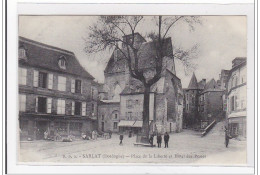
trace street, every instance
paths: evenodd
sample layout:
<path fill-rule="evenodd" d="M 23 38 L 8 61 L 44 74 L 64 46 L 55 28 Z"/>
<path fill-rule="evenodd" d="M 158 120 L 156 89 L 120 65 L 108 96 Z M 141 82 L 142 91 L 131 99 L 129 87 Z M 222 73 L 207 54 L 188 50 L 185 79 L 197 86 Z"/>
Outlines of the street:
<path fill-rule="evenodd" d="M 174 133 L 170 134 L 169 148 L 164 148 L 164 142 L 161 148 L 155 147 L 138 147 L 134 145 L 136 137 L 128 138 L 125 134 L 122 147 L 119 144 L 119 135 L 113 134 L 111 139 L 107 139 L 99 138 L 95 141 L 91 140 L 85 140 L 70 142 L 34 141 L 36 142 L 21 142 L 20 157 L 20 162 L 38 162 L 61 163 L 157 163 L 180 164 L 194 164 L 217 165 L 225 164 L 226 165 L 246 164 L 246 141 L 239 141 L 231 138 L 228 149 L 224 145 L 224 132 L 220 122 L 213 129 L 209 134 L 204 137 L 202 137 L 196 132 L 189 130 L 184 130 L 180 133 Z M 156 137 L 153 142 L 156 143 Z"/>

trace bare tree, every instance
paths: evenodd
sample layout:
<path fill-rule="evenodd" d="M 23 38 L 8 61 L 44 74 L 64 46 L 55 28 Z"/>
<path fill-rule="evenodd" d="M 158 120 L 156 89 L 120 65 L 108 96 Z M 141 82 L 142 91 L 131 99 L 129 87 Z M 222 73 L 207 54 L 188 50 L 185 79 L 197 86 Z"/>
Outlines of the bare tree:
<path fill-rule="evenodd" d="M 131 77 L 141 81 L 144 87 L 143 117 L 143 124 L 142 129 L 144 136 L 148 137 L 149 133 L 149 98 L 151 87 L 154 84 L 161 78 L 163 70 L 163 59 L 166 55 L 164 51 L 165 44 L 170 30 L 172 30 L 176 25 L 180 23 L 184 23 L 188 24 L 191 30 L 194 30 L 195 24 L 201 23 L 199 17 L 195 16 L 176 16 L 166 17 L 158 16 L 154 17 L 155 25 L 157 29 L 149 33 L 147 37 L 151 39 L 154 44 L 154 49 L 156 52 L 154 73 L 153 77 L 146 78 L 144 70 L 139 68 L 140 54 L 139 52 L 142 45 L 135 42 L 135 33 L 137 32 L 137 28 L 144 20 L 144 16 L 100 16 L 96 24 L 90 28 L 90 32 L 88 38 L 84 41 L 86 41 L 86 46 L 85 51 L 88 53 L 95 53 L 109 49 L 112 50 L 116 49 L 122 54 L 123 58 L 127 60 L 128 67 Z M 192 59 L 191 55 L 196 52 L 197 44 L 189 50 L 183 50 L 179 48 L 174 48 L 174 53 L 171 55 L 172 59 L 178 59 L 182 61 L 186 70 L 193 69 L 195 68 L 193 64 L 189 61 Z M 122 38 L 127 35 L 131 35 L 130 39 L 124 39 Z M 122 44 L 126 47 L 123 48 L 118 45 Z"/>

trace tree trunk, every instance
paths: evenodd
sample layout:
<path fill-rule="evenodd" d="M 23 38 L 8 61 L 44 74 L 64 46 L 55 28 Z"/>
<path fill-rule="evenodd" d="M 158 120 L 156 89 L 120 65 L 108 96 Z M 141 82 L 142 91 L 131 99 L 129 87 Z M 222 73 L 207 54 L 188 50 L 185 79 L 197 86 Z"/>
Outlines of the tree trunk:
<path fill-rule="evenodd" d="M 144 94 L 143 112 L 143 122 L 142 131 L 143 135 L 147 137 L 148 139 L 149 135 L 149 109 L 150 93 L 150 85 L 149 87 L 145 87 Z"/>

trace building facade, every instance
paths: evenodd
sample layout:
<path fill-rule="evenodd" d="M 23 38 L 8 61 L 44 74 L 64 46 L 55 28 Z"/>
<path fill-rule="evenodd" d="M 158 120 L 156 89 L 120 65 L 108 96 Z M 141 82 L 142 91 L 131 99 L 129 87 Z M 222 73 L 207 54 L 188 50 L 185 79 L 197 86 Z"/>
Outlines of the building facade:
<path fill-rule="evenodd" d="M 94 78 L 81 66 L 73 52 L 68 51 L 21 37 L 19 37 L 19 116 L 20 136 L 21 140 L 28 139 L 44 139 L 44 132 L 47 132 L 50 138 L 54 139 L 57 135 L 61 136 L 72 135 L 76 137 L 80 136 L 82 132 L 88 132 L 97 129 L 97 109 L 95 101 L 91 91 Z"/>
<path fill-rule="evenodd" d="M 229 72 L 229 75 L 227 79 L 227 117 L 228 125 L 230 133 L 233 137 L 237 137 L 239 136 L 246 137 L 246 127 L 247 119 L 246 121 L 247 113 L 246 114 L 247 106 L 247 73 L 246 58 L 242 58 L 238 57 L 240 58 L 235 58 L 232 62 L 232 68 Z"/>
<path fill-rule="evenodd" d="M 199 94 L 199 107 L 198 109 L 201 119 L 207 121 L 217 120 L 218 121 L 224 119 L 225 119 L 225 115 L 223 112 L 223 100 L 222 102 L 223 91 L 214 79 L 211 79 L 205 86 L 204 90 Z"/>
<path fill-rule="evenodd" d="M 190 128 L 198 127 L 203 128 L 208 125 L 211 121 L 215 120 L 220 121 L 218 120 L 224 119 L 225 114 L 223 112 L 223 101 L 222 99 L 224 90 L 220 88 L 221 81 L 216 81 L 213 79 L 206 83 L 206 79 L 202 79 L 202 80 L 198 82 L 196 77 L 194 73 L 193 74 L 191 80 L 189 84 L 188 88 L 184 89 L 184 111 L 183 109 L 184 117 L 184 127 L 192 127 Z"/>
<path fill-rule="evenodd" d="M 101 102 L 104 107 L 102 109 L 99 105 L 99 118 L 103 117 L 112 120 L 106 125 L 106 121 L 104 129 L 109 127 L 111 129 L 114 117 L 108 117 L 119 111 L 118 131 L 127 132 L 131 130 L 136 133 L 140 132 L 142 125 L 143 101 L 143 96 L 144 89 L 142 84 L 137 80 L 131 77 L 129 71 L 126 60 L 123 57 L 122 53 L 118 50 L 114 50 L 113 54 L 112 54 L 104 71 L 105 78 L 103 91 L 107 94 L 105 98 Z M 164 52 L 167 53 L 163 60 L 163 71 L 161 79 L 151 87 L 150 102 L 149 107 L 150 105 L 150 126 L 151 130 L 161 132 L 180 132 L 182 128 L 182 111 L 183 93 L 180 79 L 176 75 L 174 61 L 170 57 L 172 54 L 171 38 L 168 38 L 165 45 Z M 135 44 L 140 45 L 140 51 L 139 65 L 138 69 L 144 70 L 146 78 L 147 78 L 154 73 L 155 57 L 154 42 L 147 42 L 140 34 L 136 33 L 135 36 Z M 125 35 L 122 40 L 126 40 L 132 35 Z M 105 109 L 110 107 L 111 105 L 114 111 L 106 110 Z M 102 130 L 102 124 L 100 124 L 98 128 Z M 126 46 L 122 45 L 122 50 L 124 50 Z M 116 108 L 116 104 L 118 104 L 118 108 Z M 117 124 L 113 124 L 114 127 Z M 115 129 L 111 131 L 117 131 Z"/>

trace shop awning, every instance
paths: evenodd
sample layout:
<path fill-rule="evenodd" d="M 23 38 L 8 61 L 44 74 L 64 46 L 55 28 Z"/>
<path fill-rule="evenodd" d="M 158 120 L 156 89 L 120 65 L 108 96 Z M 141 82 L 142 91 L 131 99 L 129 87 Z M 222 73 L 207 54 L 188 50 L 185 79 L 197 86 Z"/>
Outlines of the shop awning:
<path fill-rule="evenodd" d="M 135 121 L 134 125 L 131 127 L 140 127 L 141 128 L 143 124 L 143 121 Z M 152 121 L 149 121 L 149 126 L 151 122 Z"/>
<path fill-rule="evenodd" d="M 246 111 L 241 111 L 239 112 L 234 112 L 229 115 L 228 114 L 228 118 L 239 117 L 245 117 L 246 115 Z"/>
<path fill-rule="evenodd" d="M 135 121 L 123 120 L 121 120 L 118 125 L 120 127 L 132 127 Z"/>

